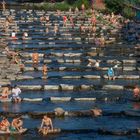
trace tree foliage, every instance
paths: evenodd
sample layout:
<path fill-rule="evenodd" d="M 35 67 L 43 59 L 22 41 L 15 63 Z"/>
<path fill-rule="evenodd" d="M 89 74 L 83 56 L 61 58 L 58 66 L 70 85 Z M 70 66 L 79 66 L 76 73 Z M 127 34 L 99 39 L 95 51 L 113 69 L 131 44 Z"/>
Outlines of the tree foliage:
<path fill-rule="evenodd" d="M 105 0 L 105 4 L 108 9 L 109 12 L 122 13 L 122 12 L 124 5 L 124 1 L 122 0 Z"/>

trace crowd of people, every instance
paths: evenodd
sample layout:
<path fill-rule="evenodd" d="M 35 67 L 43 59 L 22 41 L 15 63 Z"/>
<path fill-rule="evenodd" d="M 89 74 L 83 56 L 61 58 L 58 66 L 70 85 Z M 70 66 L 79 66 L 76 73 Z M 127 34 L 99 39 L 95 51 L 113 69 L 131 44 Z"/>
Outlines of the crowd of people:
<path fill-rule="evenodd" d="M 12 88 L 10 85 L 6 85 L 4 86 L 3 87 L 2 92 L 0 98 L 0 100 L 6 100 L 11 99 L 14 103 L 18 103 L 21 102 L 21 97 L 18 95 L 22 93 L 21 92 L 20 88 L 16 85 L 15 84 Z M 11 94 L 11 98 L 9 97 Z"/>
<path fill-rule="evenodd" d="M 3 116 L 1 121 L 0 122 L 0 132 L 2 131 L 6 133 L 6 134 L 13 133 L 22 133 L 26 131 L 28 129 L 24 128 L 23 129 L 24 122 L 23 124 L 23 120 L 21 116 L 16 116 L 18 117 L 13 118 L 12 122 L 10 123 L 7 117 Z M 47 135 L 49 131 L 53 131 L 53 128 L 52 119 L 46 115 L 44 115 L 40 126 L 38 130 L 38 132 L 44 134 L 42 135 Z"/>
<path fill-rule="evenodd" d="M 88 33 L 93 37 L 93 42 L 97 45 L 104 47 L 105 44 L 108 37 L 107 34 L 108 30 L 106 26 L 104 24 L 103 27 L 99 27 L 96 25 L 100 22 L 99 19 L 100 17 L 104 23 L 105 21 L 108 25 L 112 24 L 112 26 L 120 28 L 121 26 L 122 28 L 122 23 L 128 22 L 120 15 L 115 15 L 114 13 L 103 15 L 95 10 L 91 9 L 92 16 L 91 16 L 89 25 L 87 25 L 81 24 L 78 30 L 79 31 L 81 35 Z M 23 121 L 21 117 L 17 117 L 12 120 L 11 124 L 6 117 L 3 117 L 2 121 L 0 123 L 0 130 L 9 133 L 13 131 L 23 132 L 24 128 L 23 127 Z M 22 100 L 20 96 L 21 92 L 21 89 L 16 85 L 12 87 L 10 85 L 6 85 L 5 87 L 4 85 L 0 98 L 0 100 L 7 100 L 11 96 L 12 101 L 16 103 L 18 103 Z M 13 51 L 12 51 L 7 47 L 5 47 L 4 53 L 6 54 L 8 58 L 12 60 L 12 62 L 18 64 L 22 73 L 24 70 L 24 64 L 21 59 L 20 56 L 19 52 Z M 45 135 L 47 135 L 49 130 L 53 130 L 52 120 L 46 115 L 45 115 L 42 120 L 41 127 L 40 125 L 39 131 Z M 63 23 L 63 27 L 67 27 L 69 22 L 70 23 L 73 30 L 76 26 L 75 23 L 77 19 L 78 21 L 78 17 L 75 18 L 70 15 L 69 16 L 65 15 L 62 17 Z M 101 68 L 100 64 L 100 60 L 94 60 L 88 59 L 88 67 L 92 67 L 96 69 L 96 70 L 100 70 Z M 34 52 L 32 55 L 33 69 L 38 70 L 39 59 L 39 55 L 38 52 Z M 4 26 L 4 32 L 8 32 L 9 27 L 10 23 L 14 21 L 11 16 L 8 16 L 5 21 Z M 109 67 L 107 73 L 108 79 L 111 80 L 115 80 L 116 76 L 115 75 L 113 67 Z M 43 63 L 42 68 L 42 74 L 44 79 L 46 79 L 48 72 L 48 67 L 46 63 Z M 136 86 L 133 91 L 133 97 L 137 99 L 140 99 L 140 87 Z M 51 17 L 43 15 L 45 16 L 40 17 L 40 22 L 46 21 L 48 24 Z M 14 40 L 18 40 L 18 38 L 16 34 L 16 31 L 12 31 L 11 35 L 11 39 Z M 23 32 L 22 39 L 25 40 L 29 39 L 29 37 L 28 32 Z M 97 115 L 97 116 L 102 114 L 102 110 L 99 110 L 95 109 L 97 110 L 92 110 L 93 113 Z M 56 35 L 59 31 L 59 27 L 56 25 L 54 25 L 54 34 Z M 85 6 L 83 3 L 81 7 L 82 11 L 82 14 L 85 14 Z M 4 12 L 5 10 L 5 1 L 3 1 L 2 3 L 3 9 Z M 46 29 L 46 33 L 48 33 L 50 28 L 47 24 Z M 79 12 L 79 10 L 76 6 L 74 13 Z M 62 12 L 58 11 L 57 12 L 58 16 L 60 16 Z M 100 33 L 99 35 L 97 34 Z"/>
<path fill-rule="evenodd" d="M 3 132 L 9 133 L 14 132 L 12 133 L 17 132 L 22 133 L 25 129 L 23 127 L 23 121 L 21 117 L 15 117 L 10 124 L 10 122 L 9 122 L 7 117 L 4 116 L 1 121 L 0 124 L 0 131 L 5 131 Z"/>

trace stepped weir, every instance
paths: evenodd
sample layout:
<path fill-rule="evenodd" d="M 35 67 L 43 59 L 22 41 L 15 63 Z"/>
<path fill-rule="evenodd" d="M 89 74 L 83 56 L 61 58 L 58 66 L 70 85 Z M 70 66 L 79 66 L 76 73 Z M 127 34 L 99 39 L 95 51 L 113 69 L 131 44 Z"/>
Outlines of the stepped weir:
<path fill-rule="evenodd" d="M 76 13 L 71 11 L 63 11 L 59 14 L 55 11 L 32 10 L 18 9 L 6 9 L 6 11 L 0 11 L 0 51 L 1 49 L 0 58 L 0 79 L 1 91 L 3 86 L 8 84 L 12 85 L 18 85 L 22 91 L 21 95 L 22 99 L 21 103 L 12 103 L 11 99 L 4 101 L 0 100 L 0 116 L 6 116 L 10 119 L 20 114 L 24 120 L 25 126 L 29 129 L 26 134 L 20 137 L 27 140 L 31 138 L 39 139 L 43 139 L 45 138 L 36 133 L 37 129 L 40 125 L 42 117 L 46 114 L 51 117 L 55 127 L 61 129 L 60 134 L 52 135 L 48 135 L 48 139 L 112 139 L 114 138 L 127 139 L 127 137 L 139 139 L 140 127 L 139 121 L 140 113 L 139 115 L 140 104 L 138 100 L 133 100 L 132 90 L 136 85 L 140 85 L 140 49 L 135 39 L 131 35 L 127 34 L 128 29 L 126 24 L 123 25 L 124 17 L 118 15 L 118 24 L 112 24 L 105 17 L 105 15 L 96 11 L 97 20 L 96 27 L 96 31 L 92 30 L 91 17 L 92 16 L 84 14 L 80 11 Z M 7 56 L 5 49 L 7 46 L 10 51 L 18 52 L 21 63 L 17 63 Z M 109 80 L 108 77 L 107 72 L 110 67 L 113 67 L 115 75 L 115 80 Z M 67 25 L 63 25 L 63 17 L 66 15 L 72 16 L 74 25 L 68 20 Z M 34 53 L 38 53 L 38 63 L 35 68 L 33 63 L 32 58 Z M 62 108 L 63 112 L 60 116 L 54 111 L 58 108 Z M 97 61 L 101 64 L 98 68 L 88 64 L 93 63 Z M 44 63 L 47 67 L 47 74 L 43 75 L 42 71 Z M 101 115 L 96 115 L 94 111 L 98 108 L 102 110 Z M 12 20 L 6 27 L 5 22 L 9 15 Z M 24 64 L 24 68 L 21 72 L 20 64 Z M 7 136 L 0 136 L 0 139 L 6 139 Z M 16 34 L 16 38 L 11 37 L 13 33 Z M 134 23 L 129 23 L 134 29 Z M 43 19 L 44 16 L 49 18 L 49 20 Z M 28 34 L 28 36 L 23 36 L 24 32 Z M 101 39 L 103 39 L 104 43 L 100 43 Z M 15 136 L 15 140 L 19 138 L 19 136 Z M 137 22 L 137 29 L 140 26 Z"/>

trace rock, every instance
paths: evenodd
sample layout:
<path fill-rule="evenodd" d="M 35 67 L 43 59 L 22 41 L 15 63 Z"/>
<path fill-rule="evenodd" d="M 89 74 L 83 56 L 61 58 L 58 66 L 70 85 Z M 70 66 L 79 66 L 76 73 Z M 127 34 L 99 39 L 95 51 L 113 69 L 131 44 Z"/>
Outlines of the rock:
<path fill-rule="evenodd" d="M 123 70 L 126 71 L 135 71 L 136 69 L 136 67 L 123 67 Z"/>
<path fill-rule="evenodd" d="M 64 102 L 72 100 L 71 99 L 71 97 L 50 97 L 50 100 L 53 101 L 60 101 Z"/>
<path fill-rule="evenodd" d="M 33 71 L 35 69 L 32 67 L 26 67 L 25 66 L 24 71 Z"/>
<path fill-rule="evenodd" d="M 57 62 L 60 63 L 64 63 L 65 62 L 64 59 L 57 59 Z"/>
<path fill-rule="evenodd" d="M 108 90 L 123 90 L 125 88 L 123 86 L 117 85 L 105 85 L 104 84 L 103 89 Z"/>
<path fill-rule="evenodd" d="M 42 88 L 42 86 L 40 85 L 19 85 L 20 88 L 24 90 L 41 90 Z"/>
<path fill-rule="evenodd" d="M 125 64 L 134 64 L 138 61 L 134 60 L 123 60 L 121 61 Z"/>
<path fill-rule="evenodd" d="M 44 63 L 52 63 L 52 60 L 50 59 L 46 59 L 45 58 Z"/>
<path fill-rule="evenodd" d="M 75 101 L 96 101 L 96 98 L 74 98 Z"/>
<path fill-rule="evenodd" d="M 65 67 L 59 67 L 60 72 L 61 71 L 63 71 L 67 68 Z"/>
<path fill-rule="evenodd" d="M 59 116 L 64 116 L 65 112 L 63 109 L 58 107 L 59 108 L 54 109 L 55 115 L 61 117 Z"/>
<path fill-rule="evenodd" d="M 60 84 L 61 91 L 62 90 L 74 90 L 74 86 L 72 85 L 64 84 Z"/>
<path fill-rule="evenodd" d="M 66 79 L 80 79 L 82 77 L 80 76 L 64 76 L 61 78 Z"/>
<path fill-rule="evenodd" d="M 16 77 L 16 80 L 31 80 L 36 78 L 31 76 L 26 75 L 22 75 L 24 76 L 20 75 Z"/>
<path fill-rule="evenodd" d="M 94 75 L 84 75 L 83 78 L 92 79 L 100 79 L 101 77 L 102 76 Z"/>
<path fill-rule="evenodd" d="M 89 85 L 81 85 L 80 89 L 83 90 L 91 90 L 93 88 Z"/>
<path fill-rule="evenodd" d="M 45 85 L 44 88 L 44 90 L 59 90 L 59 86 L 57 85 Z"/>

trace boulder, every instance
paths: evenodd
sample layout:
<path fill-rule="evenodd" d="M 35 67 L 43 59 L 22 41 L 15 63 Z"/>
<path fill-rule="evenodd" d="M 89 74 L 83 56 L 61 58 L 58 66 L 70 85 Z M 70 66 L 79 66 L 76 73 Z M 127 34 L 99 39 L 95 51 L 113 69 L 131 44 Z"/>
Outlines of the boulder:
<path fill-rule="evenodd" d="M 93 88 L 91 85 L 81 85 L 80 88 L 82 90 L 89 90 Z"/>
<path fill-rule="evenodd" d="M 64 116 L 65 112 L 62 108 L 58 107 L 59 108 L 54 109 L 55 115 L 59 117 L 62 116 Z"/>
<path fill-rule="evenodd" d="M 96 101 L 96 98 L 74 98 L 75 101 Z"/>
<path fill-rule="evenodd" d="M 136 67 L 123 67 L 123 70 L 126 71 L 135 71 L 136 69 Z"/>
<path fill-rule="evenodd" d="M 71 97 L 50 97 L 51 102 L 52 101 L 55 101 L 66 102 L 71 100 Z"/>
<path fill-rule="evenodd" d="M 61 91 L 62 90 L 74 90 L 74 85 L 62 84 L 60 84 Z"/>
<path fill-rule="evenodd" d="M 138 62 L 134 59 L 135 60 L 122 60 L 123 64 L 134 64 Z"/>
<path fill-rule="evenodd" d="M 44 85 L 44 90 L 59 90 L 59 86 L 57 85 Z"/>
<path fill-rule="evenodd" d="M 41 90 L 42 88 L 42 86 L 40 85 L 19 85 L 20 88 L 24 90 Z"/>
<path fill-rule="evenodd" d="M 123 90 L 125 88 L 123 86 L 117 85 L 104 85 L 103 88 L 105 90 Z"/>
<path fill-rule="evenodd" d="M 100 79 L 102 77 L 98 75 L 84 75 L 83 78 L 92 79 Z"/>

